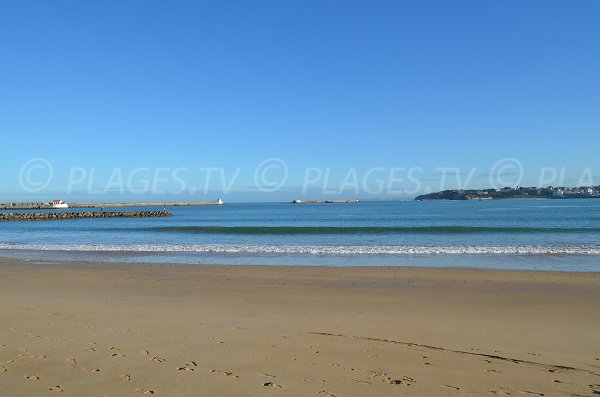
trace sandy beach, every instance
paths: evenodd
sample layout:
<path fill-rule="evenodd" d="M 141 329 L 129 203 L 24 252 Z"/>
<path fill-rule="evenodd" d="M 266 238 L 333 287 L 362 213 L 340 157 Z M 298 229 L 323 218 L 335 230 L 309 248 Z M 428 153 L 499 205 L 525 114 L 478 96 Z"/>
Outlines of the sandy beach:
<path fill-rule="evenodd" d="M 143 264 L 66 263 L 40 265 L 3 258 L 0 262 L 0 395 L 5 396 L 282 396 L 452 396 L 475 395 L 588 396 L 600 393 L 600 273 L 575 273 L 413 268 L 338 268 L 250 266 L 194 266 Z"/>

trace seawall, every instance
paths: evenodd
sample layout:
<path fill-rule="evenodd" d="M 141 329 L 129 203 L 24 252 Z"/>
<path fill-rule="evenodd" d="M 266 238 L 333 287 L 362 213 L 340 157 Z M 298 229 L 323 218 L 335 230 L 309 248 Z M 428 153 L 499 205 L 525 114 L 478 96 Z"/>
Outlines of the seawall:
<path fill-rule="evenodd" d="M 200 202 L 134 202 L 112 203 L 69 203 L 69 208 L 110 208 L 133 207 L 158 207 L 181 206 L 201 206 L 222 205 L 224 201 L 216 200 L 218 201 Z"/>
<path fill-rule="evenodd" d="M 34 221 L 57 220 L 83 219 L 100 218 L 133 218 L 156 217 L 167 217 L 172 215 L 172 213 L 168 211 L 131 211 L 123 212 L 119 211 L 107 212 L 102 212 L 96 211 L 94 212 L 87 211 L 83 212 L 51 212 L 11 213 L 0 213 L 0 221 Z"/>
<path fill-rule="evenodd" d="M 224 205 L 223 201 L 219 199 L 215 201 L 199 202 L 129 202 L 95 203 L 68 203 L 68 208 L 76 208 L 80 209 L 87 208 L 113 208 L 136 207 L 158 207 L 181 206 L 203 206 Z M 45 202 L 13 202 L 11 203 L 0 203 L 0 210 L 48 210 L 57 209 L 51 203 Z"/>

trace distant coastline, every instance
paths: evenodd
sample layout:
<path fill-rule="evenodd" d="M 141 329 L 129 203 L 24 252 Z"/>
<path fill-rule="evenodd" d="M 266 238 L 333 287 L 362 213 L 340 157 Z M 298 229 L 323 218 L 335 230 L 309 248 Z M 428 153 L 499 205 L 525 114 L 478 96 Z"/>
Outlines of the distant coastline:
<path fill-rule="evenodd" d="M 550 186 L 545 188 L 531 187 L 523 187 L 495 189 L 464 189 L 446 190 L 417 196 L 415 200 L 419 201 L 428 200 L 527 200 L 556 199 L 573 199 L 600 198 L 600 185 L 598 186 L 570 187 L 554 187 Z"/>

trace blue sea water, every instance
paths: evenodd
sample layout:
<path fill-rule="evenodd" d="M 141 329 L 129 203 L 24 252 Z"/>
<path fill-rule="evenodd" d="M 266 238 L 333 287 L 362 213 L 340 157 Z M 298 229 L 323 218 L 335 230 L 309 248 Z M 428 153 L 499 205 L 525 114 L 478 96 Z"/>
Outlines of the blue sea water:
<path fill-rule="evenodd" d="M 0 255 L 41 261 L 66 260 L 161 262 L 197 264 L 268 264 L 346 266 L 430 266 L 575 271 L 600 271 L 600 200 L 594 199 L 558 200 L 434 201 L 361 202 L 354 204 L 319 204 L 255 203 L 199 207 L 172 207 L 173 216 L 166 218 L 114 219 L 93 219 L 0 223 Z"/>

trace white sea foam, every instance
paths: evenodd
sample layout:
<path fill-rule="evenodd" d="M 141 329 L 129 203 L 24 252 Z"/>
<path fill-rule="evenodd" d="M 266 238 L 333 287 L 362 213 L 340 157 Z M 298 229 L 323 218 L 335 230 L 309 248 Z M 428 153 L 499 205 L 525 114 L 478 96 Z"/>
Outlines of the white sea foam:
<path fill-rule="evenodd" d="M 91 244 L 75 245 L 66 245 L 4 244 L 0 243 L 0 250 L 45 251 L 115 252 L 164 253 L 176 252 L 190 253 L 217 254 L 252 254 L 256 255 L 283 254 L 338 255 L 494 255 L 600 255 L 600 245 L 564 245 L 542 246 L 315 246 L 271 245 L 221 245 L 217 244 L 199 245 L 178 245 L 174 244 L 154 245 L 95 245 Z"/>

